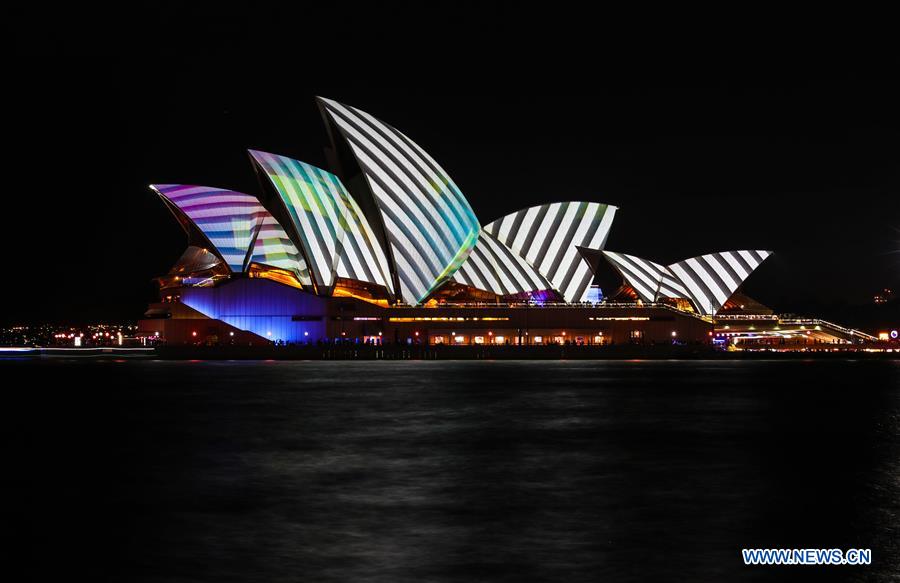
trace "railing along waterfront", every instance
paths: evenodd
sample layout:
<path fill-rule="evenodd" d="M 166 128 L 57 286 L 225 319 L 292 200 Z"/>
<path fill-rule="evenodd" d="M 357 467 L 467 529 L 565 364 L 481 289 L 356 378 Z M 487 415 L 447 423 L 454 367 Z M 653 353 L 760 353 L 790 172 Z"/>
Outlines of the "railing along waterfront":
<path fill-rule="evenodd" d="M 716 320 L 746 320 L 769 321 L 779 321 L 779 315 L 751 314 L 742 315 L 738 314 L 727 314 L 725 315 L 720 315 L 716 316 Z"/>
<path fill-rule="evenodd" d="M 876 341 L 877 337 L 858 330 L 845 327 L 839 325 L 828 321 L 816 318 L 792 318 L 779 321 L 783 324 L 789 325 L 810 326 L 822 326 L 834 329 L 848 335 L 859 337 L 864 340 L 871 341 Z"/>

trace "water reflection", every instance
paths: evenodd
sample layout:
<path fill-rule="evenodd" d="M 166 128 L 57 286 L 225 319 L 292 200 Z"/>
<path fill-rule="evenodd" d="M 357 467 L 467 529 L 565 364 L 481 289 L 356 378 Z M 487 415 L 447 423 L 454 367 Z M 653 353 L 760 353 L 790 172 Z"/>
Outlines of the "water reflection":
<path fill-rule="evenodd" d="M 41 406 L 40 436 L 28 452 L 36 516 L 63 521 L 93 520 L 111 552 L 98 564 L 83 553 L 91 538 L 80 540 L 71 526 L 73 563 L 118 580 L 413 581 L 571 581 L 717 580 L 778 579 L 784 571 L 741 566 L 740 547 L 873 547 L 875 567 L 815 569 L 791 574 L 836 580 L 900 572 L 897 530 L 900 495 L 900 366 L 889 362 L 526 362 L 128 362 L 112 366 L 99 363 L 13 363 L 37 387 L 81 387 L 77 391 L 47 388 L 41 396 L 17 392 L 24 405 Z M 35 460 L 50 451 L 60 463 L 50 467 Z"/>

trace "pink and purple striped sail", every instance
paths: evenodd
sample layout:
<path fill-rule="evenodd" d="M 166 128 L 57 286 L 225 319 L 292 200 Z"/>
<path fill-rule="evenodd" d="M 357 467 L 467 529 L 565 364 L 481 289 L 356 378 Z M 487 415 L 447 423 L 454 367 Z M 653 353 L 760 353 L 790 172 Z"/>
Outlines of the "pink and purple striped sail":
<path fill-rule="evenodd" d="M 150 187 L 182 212 L 201 232 L 233 272 L 244 272 L 251 261 L 292 271 L 305 286 L 310 283 L 308 269 L 302 257 L 279 223 L 260 203 L 255 197 L 244 193 L 211 187 L 193 185 L 163 184 Z"/>

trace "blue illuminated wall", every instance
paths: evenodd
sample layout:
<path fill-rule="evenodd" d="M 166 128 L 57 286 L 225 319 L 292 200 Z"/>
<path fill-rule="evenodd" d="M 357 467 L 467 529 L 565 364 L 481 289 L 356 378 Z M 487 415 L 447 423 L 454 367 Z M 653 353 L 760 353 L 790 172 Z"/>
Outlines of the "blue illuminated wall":
<path fill-rule="evenodd" d="M 326 337 L 326 299 L 269 280 L 244 278 L 236 279 L 217 287 L 190 287 L 181 289 L 181 302 L 211 318 L 220 320 L 239 329 L 252 332 L 267 340 L 298 343 L 315 342 Z M 305 318 L 299 321 L 294 317 Z"/>
<path fill-rule="evenodd" d="M 600 303 L 603 299 L 603 295 L 600 287 L 591 285 L 588 289 L 583 300 L 592 303 Z"/>

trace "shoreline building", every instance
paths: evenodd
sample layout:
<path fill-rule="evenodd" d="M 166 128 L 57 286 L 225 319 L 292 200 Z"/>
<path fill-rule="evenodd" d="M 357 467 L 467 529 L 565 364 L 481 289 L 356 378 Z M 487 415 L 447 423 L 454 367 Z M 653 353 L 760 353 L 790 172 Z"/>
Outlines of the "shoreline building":
<path fill-rule="evenodd" d="M 707 254 L 666 265 L 604 248 L 618 208 L 594 201 L 555 202 L 523 209 L 482 225 L 463 194 L 440 164 L 405 134 L 362 110 L 329 99 L 317 98 L 331 143 L 326 151 L 330 171 L 277 154 L 254 150 L 247 152 L 261 184 L 258 196 L 208 186 L 165 184 L 151 186 L 188 235 L 188 248 L 167 274 L 157 278 L 161 301 L 152 304 L 138 325 L 141 336 L 170 344 L 231 344 L 357 342 L 461 345 L 512 344 L 708 343 L 718 339 L 717 320 L 729 317 L 762 322 L 772 311 L 740 294 L 739 287 L 772 252 L 745 250 Z M 605 298 L 592 283 L 603 263 L 611 265 L 623 278 L 621 289 Z"/>

